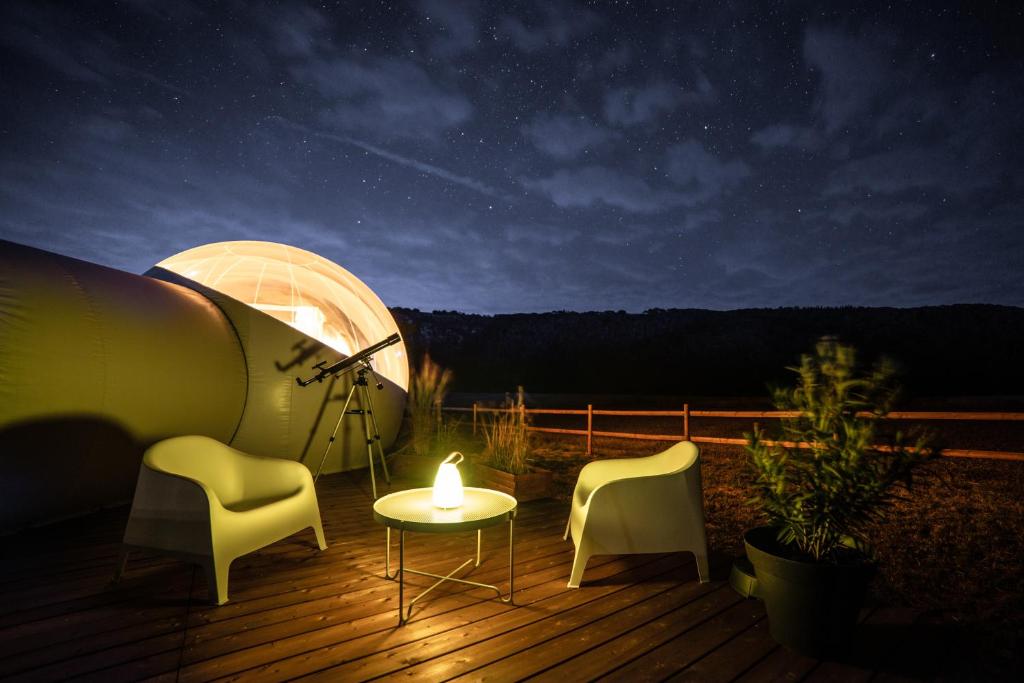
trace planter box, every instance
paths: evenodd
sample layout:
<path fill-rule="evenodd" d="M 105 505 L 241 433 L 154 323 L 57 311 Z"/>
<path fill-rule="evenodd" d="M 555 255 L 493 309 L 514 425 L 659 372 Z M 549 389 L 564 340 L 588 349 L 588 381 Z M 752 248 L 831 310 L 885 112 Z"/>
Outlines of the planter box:
<path fill-rule="evenodd" d="M 553 473 L 548 470 L 536 468 L 526 473 L 514 475 L 476 462 L 473 466 L 473 480 L 475 486 L 496 490 L 511 495 L 516 498 L 518 502 L 522 502 L 551 497 L 553 493 Z"/>

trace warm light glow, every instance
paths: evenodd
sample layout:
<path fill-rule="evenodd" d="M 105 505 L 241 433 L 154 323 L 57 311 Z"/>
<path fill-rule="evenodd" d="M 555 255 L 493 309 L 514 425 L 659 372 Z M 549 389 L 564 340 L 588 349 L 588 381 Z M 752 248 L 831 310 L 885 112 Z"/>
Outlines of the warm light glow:
<path fill-rule="evenodd" d="M 325 328 L 326 317 L 317 306 L 287 306 L 256 303 L 250 305 L 318 340 L 323 341 L 333 348 L 347 355 L 354 353 L 347 340 L 339 335 L 333 334 L 330 328 Z"/>
<path fill-rule="evenodd" d="M 347 356 L 378 342 L 399 331 L 390 313 L 373 291 L 351 273 L 330 261 L 310 252 L 291 246 L 269 242 L 237 241 L 210 244 L 184 251 L 161 262 L 157 265 L 247 304 L 295 328 Z M 376 371 L 404 389 L 408 389 L 408 361 L 404 343 L 398 343 L 376 353 L 372 365 Z"/>
<path fill-rule="evenodd" d="M 463 459 L 463 455 L 458 452 L 453 452 L 440 464 L 433 488 L 433 503 L 435 507 L 447 509 L 461 506 L 463 502 L 463 488 L 460 474 L 457 466 Z"/>

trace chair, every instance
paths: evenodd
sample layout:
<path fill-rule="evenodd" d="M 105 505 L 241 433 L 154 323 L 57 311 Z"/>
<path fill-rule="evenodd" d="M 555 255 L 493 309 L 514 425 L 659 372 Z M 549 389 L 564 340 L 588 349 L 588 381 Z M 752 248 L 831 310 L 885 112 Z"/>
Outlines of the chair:
<path fill-rule="evenodd" d="M 564 536 L 566 540 L 571 533 L 576 550 L 568 588 L 578 588 L 587 562 L 591 556 L 609 554 L 661 553 L 677 551 L 689 551 L 695 554 L 700 582 L 707 582 L 709 577 L 699 453 L 698 447 L 690 441 L 683 441 L 660 453 L 646 457 L 591 462 L 581 470 L 574 492 L 570 514 Z"/>
<path fill-rule="evenodd" d="M 135 548 L 155 549 L 200 564 L 206 571 L 211 598 L 219 605 L 228 601 L 228 574 L 231 563 L 239 557 L 309 527 L 314 530 L 320 551 L 326 547 L 313 480 L 307 468 L 299 462 L 245 454 L 208 437 L 191 435 L 171 438 L 155 444 L 144 453 L 115 580 L 122 575 L 129 550 Z"/>

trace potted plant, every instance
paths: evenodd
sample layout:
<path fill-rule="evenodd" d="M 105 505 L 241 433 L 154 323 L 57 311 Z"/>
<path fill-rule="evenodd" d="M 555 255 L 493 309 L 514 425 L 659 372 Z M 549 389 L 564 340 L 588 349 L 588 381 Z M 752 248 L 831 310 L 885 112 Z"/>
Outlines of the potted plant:
<path fill-rule="evenodd" d="M 476 485 L 508 493 L 521 502 L 548 497 L 552 495 L 553 475 L 551 471 L 531 466 L 528 461 L 529 447 L 529 434 L 525 408 L 523 387 L 519 387 L 515 401 L 507 400 L 503 410 L 496 411 L 484 421 L 483 429 L 485 440 L 485 448 L 481 458 L 474 464 Z"/>
<path fill-rule="evenodd" d="M 855 350 L 827 337 L 818 342 L 814 355 L 802 356 L 795 387 L 773 390 L 774 406 L 797 415 L 782 420 L 778 435 L 771 439 L 760 428 L 749 434 L 747 448 L 755 478 L 754 502 L 768 519 L 768 524 L 745 533 L 746 550 L 756 578 L 756 594 L 765 601 L 771 635 L 780 643 L 800 653 L 820 658 L 841 651 L 853 632 L 866 590 L 875 568 L 869 544 L 872 525 L 880 521 L 902 488 L 910 486 L 912 470 L 933 453 L 924 436 L 908 445 L 899 431 L 883 446 L 878 428 L 887 413 L 897 392 L 892 363 L 884 359 L 865 374 L 858 374 Z"/>

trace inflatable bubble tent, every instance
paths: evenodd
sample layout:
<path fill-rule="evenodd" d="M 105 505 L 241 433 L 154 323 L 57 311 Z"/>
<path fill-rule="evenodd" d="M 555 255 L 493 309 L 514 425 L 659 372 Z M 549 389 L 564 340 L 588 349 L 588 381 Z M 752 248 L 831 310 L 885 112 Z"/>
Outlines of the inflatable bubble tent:
<path fill-rule="evenodd" d="M 165 269 L 246 304 L 289 325 L 346 356 L 351 355 L 399 331 L 396 322 L 378 296 L 364 283 L 346 269 L 316 254 L 290 245 L 261 241 L 229 241 L 208 244 L 181 252 L 158 263 L 157 267 Z M 374 370 L 407 391 L 409 381 L 408 359 L 404 343 L 398 343 L 376 353 L 372 364 Z"/>
<path fill-rule="evenodd" d="M 357 373 L 349 372 L 301 387 L 295 380 L 315 375 L 315 366 L 376 344 L 399 330 L 389 311 L 365 284 L 337 265 L 300 249 L 262 242 L 213 244 L 184 252 L 139 275 L 0 239 L 0 454 L 0 533 L 131 500 L 144 450 L 159 440 L 180 435 L 204 435 L 249 454 L 299 461 L 310 469 L 328 473 L 367 468 L 369 455 L 363 420 L 340 413 Z M 372 409 L 384 451 L 396 441 L 404 413 L 409 375 L 404 344 L 400 342 L 375 353 L 374 364 L 380 383 L 364 396 L 357 392 L 352 399 L 357 409 Z"/>

